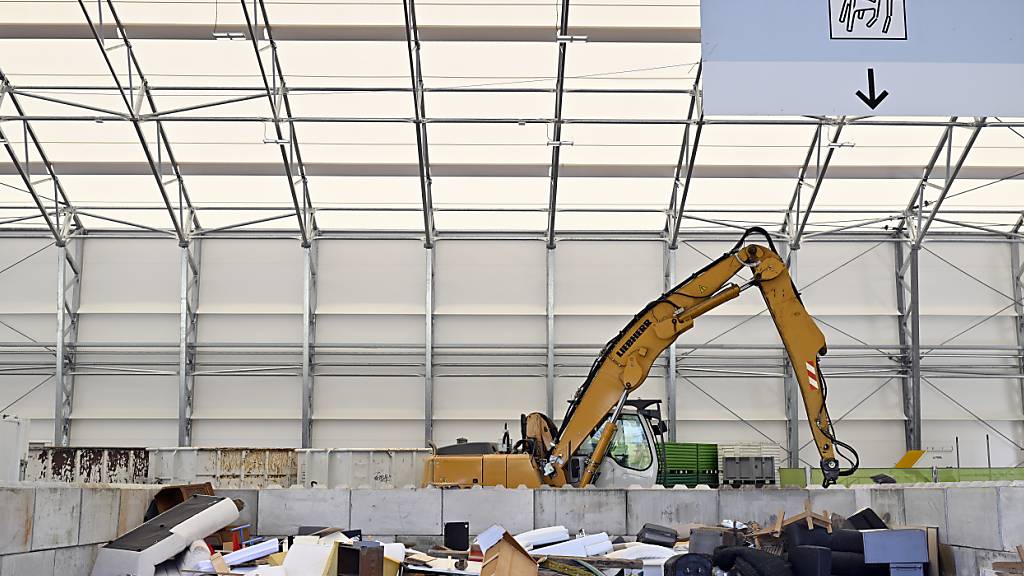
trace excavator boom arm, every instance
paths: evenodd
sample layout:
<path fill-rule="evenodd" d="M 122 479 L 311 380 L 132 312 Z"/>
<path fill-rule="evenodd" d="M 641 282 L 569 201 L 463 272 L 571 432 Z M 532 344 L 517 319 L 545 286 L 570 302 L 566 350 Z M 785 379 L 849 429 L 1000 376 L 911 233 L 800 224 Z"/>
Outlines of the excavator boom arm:
<path fill-rule="evenodd" d="M 760 289 L 787 351 L 803 397 L 814 442 L 817 446 L 826 485 L 834 483 L 839 475 L 847 475 L 857 468 L 841 472 L 834 448 L 837 443 L 825 405 L 826 387 L 818 366 L 818 355 L 826 352 L 824 336 L 804 307 L 784 263 L 774 250 L 758 245 L 744 245 L 745 238 L 753 232 L 763 233 L 772 242 L 765 231 L 751 228 L 733 249 L 646 306 L 602 351 L 585 381 L 572 400 L 543 471 L 547 483 L 558 486 L 567 484 L 566 465 L 579 447 L 609 416 L 616 417 L 626 396 L 644 383 L 657 357 L 681 334 L 691 328 L 696 318 L 716 307 L 737 297 L 744 288 L 755 284 Z M 591 482 L 610 442 L 615 426 L 608 426 L 596 447 L 580 483 L 581 487 Z M 750 269 L 754 277 L 750 284 L 743 287 L 728 283 L 744 268 Z"/>

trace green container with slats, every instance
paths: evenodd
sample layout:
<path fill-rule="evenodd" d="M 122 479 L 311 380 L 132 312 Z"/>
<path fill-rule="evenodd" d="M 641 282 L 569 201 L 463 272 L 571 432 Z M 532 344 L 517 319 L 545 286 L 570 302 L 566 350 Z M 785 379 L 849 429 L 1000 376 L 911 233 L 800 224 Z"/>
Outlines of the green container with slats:
<path fill-rule="evenodd" d="M 702 483 L 716 488 L 719 484 L 718 461 L 718 446 L 714 444 L 688 443 L 672 443 L 666 442 L 658 446 L 658 454 L 660 470 L 659 475 L 659 484 L 669 487 L 684 485 L 692 487 Z"/>

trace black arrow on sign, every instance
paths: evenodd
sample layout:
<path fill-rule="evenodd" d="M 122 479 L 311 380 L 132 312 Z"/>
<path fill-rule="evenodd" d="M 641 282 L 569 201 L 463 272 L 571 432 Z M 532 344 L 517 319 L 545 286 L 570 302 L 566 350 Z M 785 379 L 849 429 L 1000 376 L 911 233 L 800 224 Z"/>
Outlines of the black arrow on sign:
<path fill-rule="evenodd" d="M 884 90 L 879 94 L 876 95 L 875 76 L 873 67 L 867 70 L 869 92 L 869 96 L 858 90 L 856 94 L 867 106 L 874 110 L 888 97 L 889 92 Z"/>

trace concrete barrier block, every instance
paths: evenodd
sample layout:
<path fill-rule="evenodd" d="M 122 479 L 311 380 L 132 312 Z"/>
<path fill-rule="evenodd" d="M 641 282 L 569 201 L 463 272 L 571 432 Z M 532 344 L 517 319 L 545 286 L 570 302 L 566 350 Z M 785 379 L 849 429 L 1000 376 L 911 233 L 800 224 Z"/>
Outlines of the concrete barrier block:
<path fill-rule="evenodd" d="M 343 489 L 303 489 L 266 489 L 260 490 L 257 504 L 258 530 L 259 535 L 279 536 L 296 534 L 299 526 L 325 526 L 348 529 L 350 525 L 351 490 Z"/>
<path fill-rule="evenodd" d="M 251 531 L 254 535 L 258 533 L 258 515 L 259 489 L 219 489 L 214 491 L 216 496 L 221 496 L 230 498 L 234 500 L 240 500 L 244 503 L 244 507 L 239 513 L 239 517 L 236 523 L 237 525 L 251 524 Z"/>
<path fill-rule="evenodd" d="M 715 490 L 626 490 L 626 534 L 636 534 L 648 522 L 677 528 L 694 523 L 716 525 L 719 521 L 719 492 Z"/>
<path fill-rule="evenodd" d="M 117 526 L 117 533 L 118 537 L 136 528 L 144 522 L 144 518 L 153 498 L 160 487 L 137 485 L 126 485 L 119 488 L 119 508 Z"/>
<path fill-rule="evenodd" d="M 830 514 L 835 513 L 844 517 L 848 517 L 854 514 L 858 509 L 856 503 L 856 496 L 853 490 L 832 487 L 831 489 L 813 490 L 808 491 L 811 499 L 812 511 L 819 513 L 827 510 Z"/>
<path fill-rule="evenodd" d="M 377 533 L 390 534 L 403 534 L 412 536 L 437 535 L 442 534 L 442 491 L 435 488 L 425 489 L 352 489 L 351 504 L 351 524 L 353 528 L 360 528 Z"/>
<path fill-rule="evenodd" d="M 534 491 L 525 490 L 498 488 L 480 488 L 464 490 L 442 490 L 442 523 L 465 521 L 470 523 L 470 534 L 474 536 L 496 524 L 500 524 L 511 533 L 516 534 L 534 529 Z"/>
<path fill-rule="evenodd" d="M 804 511 L 805 503 L 809 495 L 807 490 L 793 489 L 736 489 L 720 491 L 720 513 L 721 519 L 737 520 L 743 522 L 756 521 L 762 526 L 770 526 L 782 509 L 785 516 L 791 516 Z"/>
<path fill-rule="evenodd" d="M 910 525 L 931 526 L 938 528 L 940 541 L 945 543 L 947 539 L 947 526 L 945 490 L 940 488 L 906 488 L 904 494 L 906 523 Z"/>
<path fill-rule="evenodd" d="M 901 526 L 907 524 L 905 511 L 904 488 L 874 488 L 870 490 L 871 496 L 871 508 L 890 526 Z"/>
<path fill-rule="evenodd" d="M 996 550 L 1002 549 L 1002 543 L 999 529 L 998 496 L 996 488 L 951 488 L 946 489 L 947 518 L 949 519 L 947 533 L 949 543 L 958 546 Z"/>
<path fill-rule="evenodd" d="M 1016 552 L 984 550 L 975 550 L 975 560 L 977 564 L 979 572 L 982 570 L 991 570 L 993 562 L 1020 562 L 1021 560 Z"/>
<path fill-rule="evenodd" d="M 75 487 L 49 486 L 38 486 L 36 490 L 36 495 L 33 519 L 32 550 L 39 550 L 77 545 L 82 507 L 82 489 Z"/>
<path fill-rule="evenodd" d="M 5 556 L 0 557 L 0 576 L 55 576 L 55 550 L 51 549 Z"/>
<path fill-rule="evenodd" d="M 33 516 L 35 493 L 35 489 L 28 487 L 5 487 L 0 489 L 0 555 L 27 552 L 31 549 L 31 537 L 33 529 Z"/>
<path fill-rule="evenodd" d="M 119 491 L 115 488 L 82 488 L 81 522 L 78 537 L 78 544 L 83 545 L 105 543 L 115 539 L 118 525 L 120 502 Z"/>
<path fill-rule="evenodd" d="M 99 545 L 87 545 L 56 549 L 55 552 L 54 572 L 56 576 L 90 576 L 98 554 Z"/>
<path fill-rule="evenodd" d="M 998 491 L 998 510 L 1002 544 L 1000 548 L 1007 551 L 1014 551 L 1016 546 L 1024 543 L 1024 487 L 1000 487 Z"/>
<path fill-rule="evenodd" d="M 973 575 L 980 574 L 976 554 L 976 550 L 966 547 L 952 546 L 954 562 L 954 569 L 953 573 L 957 575 Z"/>
<path fill-rule="evenodd" d="M 414 535 L 398 535 L 394 537 L 394 542 L 400 543 L 404 544 L 407 548 L 412 548 L 418 550 L 428 550 L 440 547 L 443 543 L 443 537 L 439 535 L 434 536 Z"/>
<path fill-rule="evenodd" d="M 536 528 L 563 524 L 572 534 L 584 529 L 589 533 L 606 532 L 613 536 L 628 535 L 626 523 L 626 491 L 614 489 L 541 489 L 535 491 L 534 523 Z"/>

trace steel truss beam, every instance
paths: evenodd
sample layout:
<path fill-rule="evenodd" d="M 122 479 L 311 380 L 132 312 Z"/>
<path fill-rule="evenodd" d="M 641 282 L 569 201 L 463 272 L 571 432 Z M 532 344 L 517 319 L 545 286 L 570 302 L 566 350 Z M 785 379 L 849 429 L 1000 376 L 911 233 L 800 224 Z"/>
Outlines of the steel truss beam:
<path fill-rule="evenodd" d="M 269 104 L 273 115 L 272 120 L 275 130 L 276 140 L 272 142 L 278 145 L 301 236 L 302 248 L 310 247 L 311 230 L 316 228 L 308 186 L 306 168 L 298 141 L 285 78 L 280 65 L 277 46 L 274 39 L 264 0 L 253 0 L 259 2 L 260 12 L 254 12 L 251 17 L 245 0 L 240 0 L 249 35 L 254 51 Z M 267 40 L 271 51 L 271 74 L 268 78 L 259 43 L 258 21 L 261 13 L 264 20 L 262 32 Z M 288 134 L 283 130 L 281 113 L 282 103 L 287 120 Z M 293 161 L 299 171 L 299 182 L 294 181 Z M 296 185 L 302 185 L 302 200 L 300 205 L 299 194 Z"/>
<path fill-rule="evenodd" d="M 11 160 L 48 227 L 54 234 L 54 239 L 58 246 L 65 244 L 66 238 L 61 238 L 54 221 L 49 215 L 36 188 L 42 181 L 33 181 L 31 176 L 33 167 L 27 143 L 30 140 L 54 189 L 54 209 L 59 212 L 58 199 L 70 213 L 76 230 L 84 230 L 84 226 L 69 199 L 55 171 L 52 163 L 42 147 L 36 132 L 28 121 L 22 121 L 26 140 L 24 164 L 20 162 L 12 145 L 0 126 L 0 138 Z M 6 96 L 19 115 L 24 115 L 24 110 L 13 87 L 4 73 L 0 69 L 0 105 Z"/>
<path fill-rule="evenodd" d="M 201 271 L 201 253 L 202 239 L 196 238 L 190 243 L 180 247 L 179 335 L 178 382 L 179 386 L 178 421 L 178 446 L 192 446 L 192 418 L 194 403 L 194 381 L 197 364 L 198 311 Z"/>
<path fill-rule="evenodd" d="M 666 233 L 670 235 L 669 247 L 673 250 L 678 249 L 678 237 L 688 195 L 694 172 L 695 161 L 703 128 L 703 114 L 701 110 L 691 151 L 690 139 L 691 125 L 701 97 L 699 87 L 700 80 L 702 75 L 702 61 L 698 67 L 692 90 L 687 117 L 688 122 L 684 128 L 683 139 L 673 178 L 673 183 L 666 225 Z M 680 177 L 685 163 L 686 170 L 684 183 L 682 187 L 682 197 L 677 206 L 677 201 L 680 185 Z"/>
<path fill-rule="evenodd" d="M 80 8 L 112 78 L 117 86 L 118 92 L 129 114 L 128 119 L 133 125 L 137 137 L 144 152 L 150 172 L 155 180 L 163 201 L 172 223 L 174 231 L 180 246 L 186 246 L 188 242 L 182 223 L 184 219 L 180 219 L 176 213 L 165 183 L 163 177 L 159 159 L 155 157 L 146 139 L 138 111 L 139 107 L 133 101 L 136 89 L 133 79 L 133 66 L 129 64 L 129 84 L 127 93 L 112 61 L 101 30 L 95 24 L 83 0 L 77 0 Z M 129 39 L 123 37 L 124 47 L 129 54 L 129 61 L 133 62 L 132 48 Z M 145 90 L 145 86 L 139 86 L 140 97 Z M 102 4 L 98 6 L 102 16 Z"/>
<path fill-rule="evenodd" d="M 904 234 L 900 234 L 895 245 L 895 282 L 898 317 L 898 331 L 900 350 L 899 360 L 900 364 L 901 391 L 905 418 L 905 450 L 920 449 L 922 433 L 921 408 L 921 364 L 919 287 L 919 259 L 920 247 Z"/>
<path fill-rule="evenodd" d="M 837 120 L 836 129 L 831 139 L 824 159 L 817 168 L 815 181 L 807 207 L 804 212 L 802 221 L 799 217 L 800 207 L 800 194 L 802 187 L 806 185 L 805 177 L 816 148 L 820 158 L 820 150 L 822 125 L 820 125 L 816 131 L 814 139 L 809 149 L 787 212 L 787 225 L 789 221 L 790 213 L 795 210 L 797 217 L 792 221 L 801 220 L 792 237 L 790 247 L 793 252 L 798 250 L 811 214 L 835 153 L 845 122 L 845 116 Z"/>
<path fill-rule="evenodd" d="M 178 221 L 184 223 L 187 219 L 192 219 L 192 227 L 197 230 L 201 228 L 178 163 L 169 139 L 162 123 L 156 119 L 158 165 L 161 177 L 163 172 L 160 154 L 161 150 L 166 151 L 168 161 L 174 176 L 174 181 L 178 187 L 179 199 L 178 206 L 179 210 Z M 128 54 L 128 64 L 138 77 L 139 87 L 139 98 L 144 97 L 153 115 L 158 117 L 160 113 L 157 107 L 153 96 L 149 89 L 149 83 L 142 69 L 139 61 L 132 47 L 125 28 L 115 8 L 112 0 L 107 0 L 107 4 L 115 23 L 118 35 L 123 42 Z M 136 115 L 141 115 L 141 100 L 136 102 L 132 112 Z M 185 215 L 186 207 L 189 214 Z"/>
<path fill-rule="evenodd" d="M 66 240 L 57 246 L 57 291 L 55 364 L 54 446 L 69 446 L 71 437 L 73 400 L 75 388 L 74 370 L 76 358 L 79 327 L 79 309 L 81 298 L 82 263 L 84 262 L 84 237 L 80 235 L 71 240 L 67 233 L 71 227 L 73 220 L 72 215 L 65 215 L 60 236 Z M 71 274 L 70 282 L 67 277 L 69 269 Z M 72 244 L 70 253 L 67 245 Z"/>
<path fill-rule="evenodd" d="M 562 139 L 562 117 L 564 90 L 567 45 L 571 40 L 568 34 L 569 0 L 562 0 L 559 25 L 556 40 L 558 44 L 558 51 L 552 141 L 548 143 L 552 148 L 550 168 L 549 200 L 547 234 L 547 244 L 549 249 L 554 249 L 555 245 L 556 225 L 556 211 L 561 148 L 563 144 Z"/>
<path fill-rule="evenodd" d="M 433 337 L 435 300 L 434 295 L 434 248 L 426 248 L 425 253 L 425 320 L 424 325 L 425 329 L 424 348 L 424 397 L 425 401 L 424 414 L 424 446 L 429 447 L 433 441 L 434 376 L 433 371 L 434 366 L 433 357 Z"/>
<path fill-rule="evenodd" d="M 914 236 L 914 246 L 920 247 L 944 202 L 961 171 L 982 130 L 985 126 L 986 118 L 979 118 L 966 143 L 955 165 L 950 169 L 949 160 L 947 160 L 947 168 L 945 182 L 937 199 L 931 203 L 931 209 L 925 221 L 919 222 L 919 226 Z M 952 133 L 948 139 L 948 159 L 951 159 L 952 149 Z M 924 192 L 923 185 L 915 195 L 923 199 Z M 917 205 L 923 206 L 923 201 Z"/>
<path fill-rule="evenodd" d="M 415 0 L 403 0 L 407 46 L 410 70 L 410 76 L 413 93 L 416 136 L 418 157 L 417 170 L 420 181 L 424 224 L 424 245 L 428 250 L 433 248 L 435 231 L 432 197 L 432 182 L 426 114 L 423 75 L 420 55 L 421 47 L 416 15 Z"/>
<path fill-rule="evenodd" d="M 930 186 L 930 180 L 936 166 L 941 156 L 943 151 L 947 149 L 947 144 L 951 144 L 951 139 L 954 127 L 953 124 L 958 121 L 958 117 L 954 116 L 949 119 L 950 125 L 945 128 L 939 141 L 935 147 L 928 163 L 924 169 L 920 179 L 904 211 L 905 216 L 912 214 L 918 205 L 920 196 L 922 195 L 926 186 Z M 902 231 L 905 221 L 901 221 L 897 231 Z"/>
<path fill-rule="evenodd" d="M 314 378 L 316 329 L 317 284 L 318 270 L 318 243 L 314 237 L 310 245 L 304 248 L 304 285 L 303 308 L 302 373 L 302 419 L 301 444 L 302 448 L 312 448 L 313 422 Z"/>
<path fill-rule="evenodd" d="M 405 32 L 401 25 L 373 25 L 319 23 L 315 24 L 288 24 L 276 26 L 280 41 L 403 41 Z M 501 24 L 472 26 L 460 25 L 429 25 L 421 27 L 424 39 L 429 41 L 480 42 L 550 42 L 551 26 L 510 26 Z M 663 43 L 676 46 L 682 43 L 700 44 L 700 27 L 692 26 L 585 26 L 574 29 L 577 34 L 585 35 L 593 42 Z M 74 23 L 32 22 L 2 22 L 0 26 L 0 39 L 74 39 L 91 37 L 88 29 Z M 191 23 L 145 22 L 133 25 L 133 32 L 138 39 L 184 40 L 212 40 L 215 30 L 213 23 Z M 113 35 L 112 26 L 105 25 L 102 32 L 109 37 Z M 257 27 L 256 34 L 262 34 L 262 27 Z M 219 27 L 224 31 L 223 22 Z"/>

